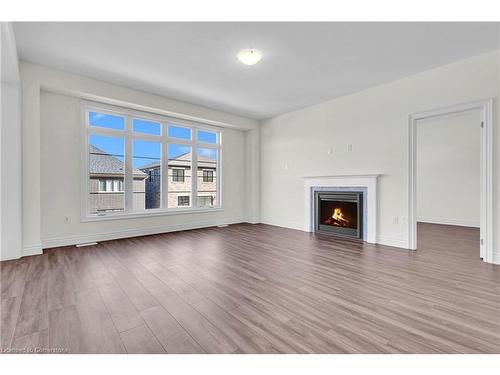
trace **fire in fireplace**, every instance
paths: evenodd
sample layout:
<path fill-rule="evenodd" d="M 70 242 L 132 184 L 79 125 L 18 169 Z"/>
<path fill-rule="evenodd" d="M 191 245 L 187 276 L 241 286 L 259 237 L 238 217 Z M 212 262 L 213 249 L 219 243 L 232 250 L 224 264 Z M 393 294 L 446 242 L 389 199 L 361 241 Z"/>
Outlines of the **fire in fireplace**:
<path fill-rule="evenodd" d="M 363 192 L 330 192 L 320 191 L 315 193 L 315 229 L 317 232 L 352 238 L 363 239 Z"/>

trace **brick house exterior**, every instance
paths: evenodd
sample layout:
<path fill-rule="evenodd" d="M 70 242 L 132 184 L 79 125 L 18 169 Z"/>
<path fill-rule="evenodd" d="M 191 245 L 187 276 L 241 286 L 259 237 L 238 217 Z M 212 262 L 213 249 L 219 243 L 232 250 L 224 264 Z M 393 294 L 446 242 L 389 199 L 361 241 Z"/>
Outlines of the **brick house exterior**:
<path fill-rule="evenodd" d="M 95 214 L 112 211 L 117 212 L 124 211 L 124 163 L 116 157 L 109 154 L 90 144 L 89 157 L 89 213 Z M 145 181 L 148 175 L 138 169 L 133 169 L 133 205 L 134 209 L 144 209 L 146 198 Z"/>
<path fill-rule="evenodd" d="M 192 202 L 191 195 L 192 161 L 192 153 L 190 152 L 168 160 L 168 208 L 174 208 L 186 206 L 191 206 Z M 217 161 L 199 156 L 197 164 L 198 205 L 202 207 L 209 207 L 217 204 Z M 146 197 L 146 208 L 159 207 L 160 201 L 160 188 L 161 184 L 160 167 L 160 163 L 153 163 L 140 168 L 141 171 L 148 175 L 145 183 Z"/>

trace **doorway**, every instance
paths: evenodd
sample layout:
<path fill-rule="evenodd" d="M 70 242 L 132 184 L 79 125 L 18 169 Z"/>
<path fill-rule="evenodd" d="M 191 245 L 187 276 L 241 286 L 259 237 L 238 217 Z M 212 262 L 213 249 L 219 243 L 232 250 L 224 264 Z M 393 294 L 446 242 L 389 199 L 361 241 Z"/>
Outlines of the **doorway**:
<path fill-rule="evenodd" d="M 493 262 L 492 245 L 492 148 L 491 139 L 492 99 L 414 114 L 409 117 L 409 221 L 409 249 L 418 250 L 417 239 L 417 220 L 440 224 L 471 226 L 479 227 L 479 256 L 486 262 Z M 425 164 L 430 167 L 423 171 Z M 427 181 L 434 178 L 434 183 Z M 462 148 L 464 155 L 459 154 Z M 423 177 L 426 181 L 418 181 Z M 421 152 L 428 153 L 427 157 Z M 472 159 L 467 161 L 467 157 Z"/>

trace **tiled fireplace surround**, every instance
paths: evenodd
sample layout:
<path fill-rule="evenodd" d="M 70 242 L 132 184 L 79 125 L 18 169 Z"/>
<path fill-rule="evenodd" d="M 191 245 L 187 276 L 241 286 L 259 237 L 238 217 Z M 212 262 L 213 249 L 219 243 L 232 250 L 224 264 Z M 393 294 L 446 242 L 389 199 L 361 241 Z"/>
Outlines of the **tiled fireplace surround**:
<path fill-rule="evenodd" d="M 316 191 L 336 191 L 340 192 L 351 191 L 358 191 L 363 192 L 363 218 L 364 222 L 363 233 L 363 240 L 369 243 L 376 243 L 377 225 L 377 182 L 378 174 L 370 175 L 346 175 L 304 177 L 305 187 L 305 211 L 307 214 L 306 224 L 304 230 L 310 232 L 314 232 L 315 221 L 314 204 L 314 196 Z"/>

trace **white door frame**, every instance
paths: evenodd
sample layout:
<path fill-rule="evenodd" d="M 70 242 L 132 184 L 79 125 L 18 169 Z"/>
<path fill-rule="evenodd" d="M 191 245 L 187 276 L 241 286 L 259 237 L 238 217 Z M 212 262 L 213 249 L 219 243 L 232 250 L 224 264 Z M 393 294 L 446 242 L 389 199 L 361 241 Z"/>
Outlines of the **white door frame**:
<path fill-rule="evenodd" d="M 493 189 L 493 169 L 492 165 L 493 159 L 492 154 L 493 150 L 492 143 L 492 122 L 493 98 L 462 104 L 454 106 L 416 113 L 409 115 L 409 188 L 408 192 L 409 212 L 408 223 L 409 243 L 409 247 L 412 251 L 417 249 L 417 229 L 416 206 L 416 195 L 417 173 L 416 175 L 417 149 L 416 145 L 417 137 L 417 121 L 425 119 L 439 117 L 472 110 L 480 110 L 482 119 L 477 126 L 481 127 L 480 186 L 480 256 L 484 262 L 493 263 L 493 201 L 492 197 Z"/>

